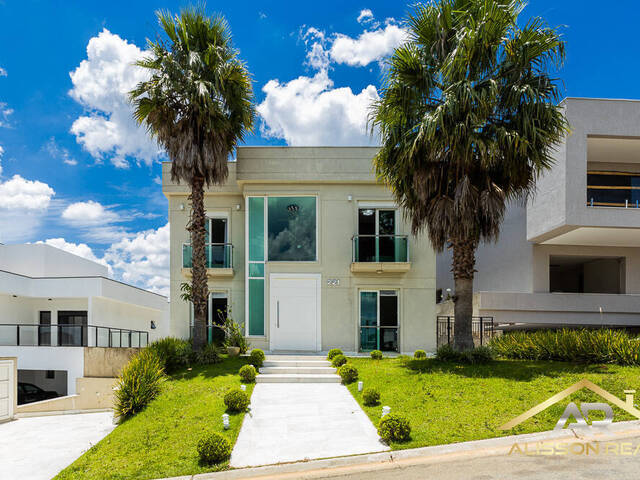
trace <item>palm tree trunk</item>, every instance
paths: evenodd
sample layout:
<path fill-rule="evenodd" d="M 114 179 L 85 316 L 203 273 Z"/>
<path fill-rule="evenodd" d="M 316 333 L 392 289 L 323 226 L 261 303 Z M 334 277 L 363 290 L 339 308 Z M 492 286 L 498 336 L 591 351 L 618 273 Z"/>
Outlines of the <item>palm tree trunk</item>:
<path fill-rule="evenodd" d="M 459 351 L 467 350 L 474 348 L 472 332 L 473 300 L 473 280 L 475 269 L 475 258 L 476 242 L 465 240 L 457 240 L 453 242 L 453 270 L 455 286 L 454 301 L 454 348 Z"/>
<path fill-rule="evenodd" d="M 194 322 L 193 347 L 195 351 L 201 350 L 206 344 L 207 303 L 208 295 L 205 243 L 205 220 L 204 197 L 204 177 L 194 177 L 192 184 L 192 190 L 190 198 L 192 206 L 189 230 L 191 234 L 192 256 L 192 300 L 194 308 Z"/>

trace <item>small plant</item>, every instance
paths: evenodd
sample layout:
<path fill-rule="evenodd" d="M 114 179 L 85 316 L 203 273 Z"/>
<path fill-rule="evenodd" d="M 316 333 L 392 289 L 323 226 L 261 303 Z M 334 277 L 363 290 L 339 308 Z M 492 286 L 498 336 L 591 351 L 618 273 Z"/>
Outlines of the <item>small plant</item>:
<path fill-rule="evenodd" d="M 456 362 L 459 356 L 459 353 L 455 351 L 451 345 L 446 344 L 441 346 L 437 349 L 436 355 L 436 359 L 443 362 Z"/>
<path fill-rule="evenodd" d="M 197 442 L 197 449 L 200 460 L 203 464 L 210 465 L 221 463 L 229 459 L 231 452 L 231 446 L 225 437 L 217 433 L 208 433 Z"/>
<path fill-rule="evenodd" d="M 329 361 L 333 360 L 334 357 L 338 355 L 343 355 L 343 353 L 341 349 L 337 348 L 331 348 L 328 353 L 327 358 Z"/>
<path fill-rule="evenodd" d="M 180 339 L 173 337 L 165 337 L 148 345 L 147 349 L 153 352 L 159 358 L 166 373 L 170 374 L 182 367 L 188 365 L 193 357 L 193 350 L 189 341 Z"/>
<path fill-rule="evenodd" d="M 378 433 L 383 440 L 388 444 L 392 442 L 404 442 L 410 439 L 411 428 L 407 419 L 400 415 L 396 414 L 388 414 L 380 420 L 378 428 Z"/>
<path fill-rule="evenodd" d="M 414 359 L 418 359 L 418 360 L 427 358 L 426 357 L 426 352 L 423 350 L 416 350 L 414 353 Z"/>
<path fill-rule="evenodd" d="M 241 355 L 244 354 L 249 350 L 250 344 L 245 337 L 242 329 L 230 316 L 230 308 L 227 313 L 228 315 L 223 326 L 220 327 L 224 330 L 226 336 L 225 341 L 225 346 L 230 347 L 239 347 Z"/>
<path fill-rule="evenodd" d="M 381 360 L 383 357 L 383 353 L 379 350 L 373 350 L 370 354 L 371 358 L 375 360 Z"/>
<path fill-rule="evenodd" d="M 125 418 L 134 415 L 140 411 L 159 394 L 165 376 L 162 363 L 155 353 L 148 349 L 143 349 L 126 364 L 118 379 L 115 394 L 114 409 L 117 416 Z"/>
<path fill-rule="evenodd" d="M 347 359 L 343 354 L 339 354 L 335 356 L 334 356 L 332 360 L 331 359 L 332 366 L 336 368 L 340 367 L 345 364 L 346 364 L 347 360 Z"/>
<path fill-rule="evenodd" d="M 354 382 L 358 377 L 358 371 L 353 365 L 349 364 L 344 364 L 338 369 L 338 373 L 342 379 L 343 383 L 348 384 Z"/>
<path fill-rule="evenodd" d="M 248 383 L 254 382 L 257 374 L 255 367 L 252 365 L 245 365 L 240 368 L 239 372 L 239 376 L 240 376 L 243 382 Z"/>
<path fill-rule="evenodd" d="M 224 397 L 224 402 L 227 408 L 231 412 L 242 412 L 246 410 L 250 402 L 248 395 L 243 391 L 238 388 L 234 388 L 229 390 Z"/>
<path fill-rule="evenodd" d="M 263 351 L 263 350 L 254 348 L 251 352 L 249 356 L 249 361 L 248 359 L 249 364 L 254 366 L 257 370 L 258 369 L 262 367 L 265 360 L 265 355 Z"/>
<path fill-rule="evenodd" d="M 444 345 L 437 349 L 436 358 L 439 360 L 445 362 L 449 362 L 469 364 L 481 364 L 488 363 L 493 360 L 493 351 L 488 347 L 483 346 L 463 351 L 457 351 L 449 345 Z"/>
<path fill-rule="evenodd" d="M 378 390 L 374 388 L 365 388 L 362 394 L 363 402 L 366 406 L 374 406 L 378 404 L 380 400 L 380 394 Z"/>
<path fill-rule="evenodd" d="M 221 363 L 223 360 L 219 347 L 213 344 L 207 344 L 201 351 L 196 354 L 196 358 L 198 363 L 204 365 Z"/>

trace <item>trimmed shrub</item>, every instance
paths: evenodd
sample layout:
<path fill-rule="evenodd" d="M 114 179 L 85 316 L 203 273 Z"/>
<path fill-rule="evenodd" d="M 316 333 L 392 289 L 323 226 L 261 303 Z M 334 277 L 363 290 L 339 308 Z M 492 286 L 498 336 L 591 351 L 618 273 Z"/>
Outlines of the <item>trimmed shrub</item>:
<path fill-rule="evenodd" d="M 209 433 L 200 439 L 197 444 L 197 449 L 200 460 L 203 464 L 210 465 L 221 463 L 229 459 L 231 452 L 231 446 L 225 437 L 217 433 Z"/>
<path fill-rule="evenodd" d="M 123 369 L 118 379 L 115 394 L 114 410 L 117 416 L 125 418 L 134 415 L 140 411 L 159 394 L 165 376 L 162 363 L 154 352 L 147 349 L 143 349 L 131 359 Z"/>
<path fill-rule="evenodd" d="M 202 365 L 213 364 L 221 363 L 223 360 L 220 349 L 219 347 L 213 344 L 208 344 L 199 352 L 197 352 L 196 357 L 197 363 Z"/>
<path fill-rule="evenodd" d="M 358 377 L 358 370 L 353 365 L 349 364 L 344 364 L 338 369 L 338 373 L 342 379 L 343 383 L 348 384 L 354 382 Z"/>
<path fill-rule="evenodd" d="M 371 358 L 375 360 L 379 360 L 383 358 L 383 353 L 379 350 L 373 350 L 370 354 Z"/>
<path fill-rule="evenodd" d="M 331 362 L 333 367 L 337 368 L 342 366 L 342 365 L 346 364 L 347 360 L 345 356 L 342 354 L 338 354 L 333 358 Z"/>
<path fill-rule="evenodd" d="M 241 412 L 246 410 L 250 402 L 249 397 L 246 393 L 238 388 L 233 388 L 226 393 L 224 397 L 224 402 L 227 408 L 231 412 Z"/>
<path fill-rule="evenodd" d="M 328 353 L 327 358 L 329 361 L 333 360 L 334 357 L 338 355 L 343 355 L 343 353 L 341 349 L 337 348 L 331 348 Z"/>
<path fill-rule="evenodd" d="M 414 353 L 414 359 L 418 359 L 418 360 L 426 358 L 426 352 L 423 350 L 416 350 Z"/>
<path fill-rule="evenodd" d="M 364 388 L 362 395 L 363 399 L 363 403 L 367 406 L 373 406 L 378 404 L 380 400 L 380 394 L 378 390 L 374 388 Z"/>
<path fill-rule="evenodd" d="M 488 347 L 483 346 L 468 350 L 462 351 L 456 351 L 449 345 L 444 345 L 437 349 L 436 358 L 438 361 L 448 362 L 470 364 L 484 364 L 493 360 L 493 351 Z"/>
<path fill-rule="evenodd" d="M 493 353 L 504 358 L 534 360 L 545 360 L 593 363 L 597 364 L 608 363 L 623 365 L 640 365 L 640 339 L 631 336 L 623 330 L 601 329 L 563 329 L 561 330 L 540 330 L 533 332 L 511 332 L 494 338 L 490 344 Z"/>
<path fill-rule="evenodd" d="M 258 369 L 263 366 L 263 364 L 265 360 L 265 355 L 262 349 L 253 349 L 250 354 L 249 356 L 248 363 Z"/>
<path fill-rule="evenodd" d="M 157 357 L 159 358 L 166 373 L 171 373 L 184 366 L 189 364 L 193 356 L 193 350 L 189 341 L 180 339 L 173 337 L 166 337 L 149 344 L 147 348 L 156 354 Z"/>
<path fill-rule="evenodd" d="M 407 419 L 401 415 L 393 414 L 388 414 L 380 420 L 378 428 L 378 433 L 383 440 L 387 443 L 396 442 L 404 442 L 410 439 L 411 428 Z"/>
<path fill-rule="evenodd" d="M 248 383 L 254 382 L 257 374 L 255 367 L 252 365 L 245 365 L 240 368 L 239 372 L 239 376 L 240 376 L 243 382 Z"/>

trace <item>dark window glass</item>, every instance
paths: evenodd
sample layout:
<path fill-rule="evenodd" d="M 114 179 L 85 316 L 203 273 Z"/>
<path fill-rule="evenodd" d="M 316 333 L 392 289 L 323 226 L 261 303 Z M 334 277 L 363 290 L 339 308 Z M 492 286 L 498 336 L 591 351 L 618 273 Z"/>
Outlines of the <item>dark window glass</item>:
<path fill-rule="evenodd" d="M 268 197 L 268 261 L 316 261 L 316 197 Z"/>

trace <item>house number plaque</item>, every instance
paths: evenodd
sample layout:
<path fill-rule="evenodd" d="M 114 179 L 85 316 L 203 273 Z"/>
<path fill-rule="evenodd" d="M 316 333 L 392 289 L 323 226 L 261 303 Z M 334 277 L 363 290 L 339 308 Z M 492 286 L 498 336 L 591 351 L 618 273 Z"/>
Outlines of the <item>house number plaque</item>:
<path fill-rule="evenodd" d="M 338 279 L 327 279 L 327 285 L 330 286 L 339 286 L 340 282 L 340 280 Z"/>

